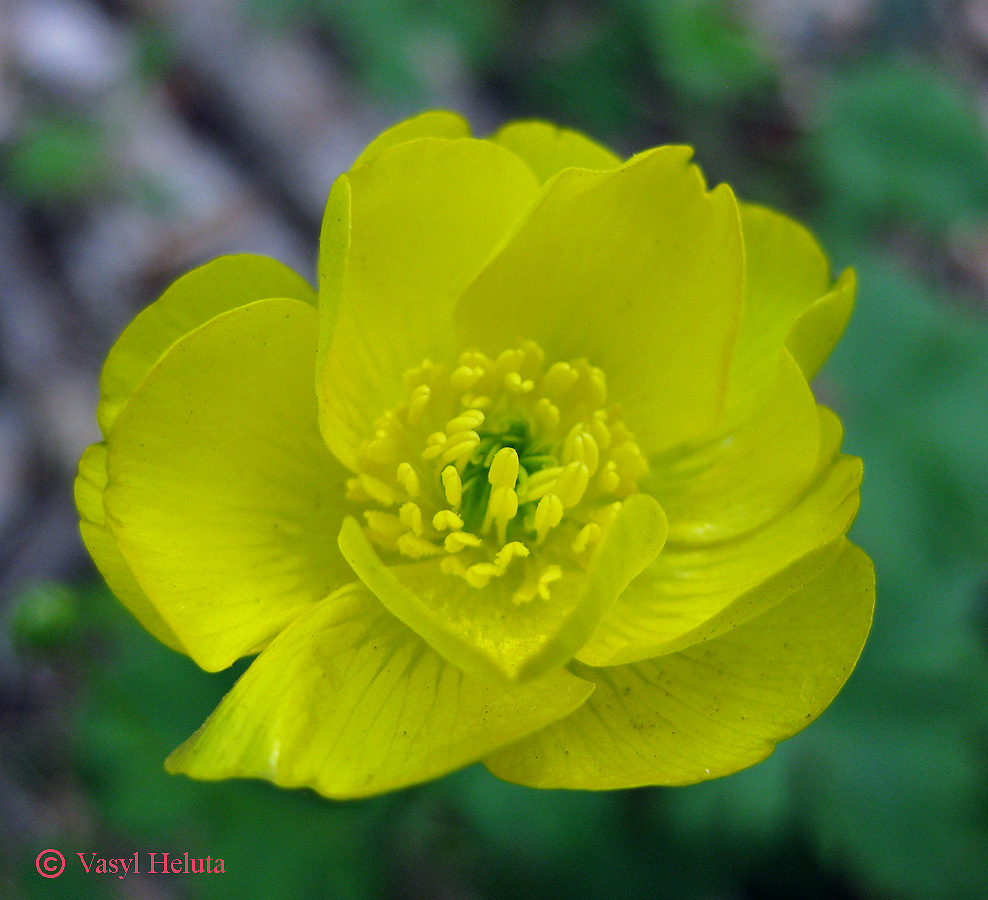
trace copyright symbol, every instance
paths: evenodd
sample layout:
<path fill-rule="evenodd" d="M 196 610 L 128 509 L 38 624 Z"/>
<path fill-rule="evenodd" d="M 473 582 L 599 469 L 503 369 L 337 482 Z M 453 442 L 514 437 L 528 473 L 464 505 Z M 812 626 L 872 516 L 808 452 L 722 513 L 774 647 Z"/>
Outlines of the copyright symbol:
<path fill-rule="evenodd" d="M 39 874 L 47 878 L 54 878 L 59 876 L 63 872 L 65 865 L 64 857 L 58 850 L 52 849 L 46 849 L 39 854 L 36 860 L 36 867 Z"/>

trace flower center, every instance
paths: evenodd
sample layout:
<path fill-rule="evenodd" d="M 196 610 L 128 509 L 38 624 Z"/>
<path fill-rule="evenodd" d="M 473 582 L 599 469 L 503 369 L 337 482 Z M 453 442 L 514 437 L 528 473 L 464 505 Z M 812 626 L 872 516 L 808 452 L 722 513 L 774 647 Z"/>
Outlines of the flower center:
<path fill-rule="evenodd" d="M 440 556 L 440 571 L 480 589 L 496 578 L 508 578 L 512 598 L 520 604 L 538 596 L 548 600 L 551 583 L 562 577 L 565 568 L 586 568 L 605 528 L 648 469 L 645 459 L 616 409 L 607 406 L 606 375 L 583 359 L 544 366 L 545 354 L 535 342 L 526 341 L 492 359 L 479 351 L 463 352 L 455 369 L 428 361 L 404 374 L 408 400 L 381 416 L 358 456 L 357 475 L 348 481 L 347 499 L 362 505 L 366 536 L 381 549 L 407 561 Z"/>

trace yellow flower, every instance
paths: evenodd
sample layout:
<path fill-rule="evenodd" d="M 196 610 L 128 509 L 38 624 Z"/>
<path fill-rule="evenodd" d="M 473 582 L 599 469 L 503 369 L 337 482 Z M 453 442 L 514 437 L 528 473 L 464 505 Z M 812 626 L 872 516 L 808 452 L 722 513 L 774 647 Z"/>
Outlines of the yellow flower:
<path fill-rule="evenodd" d="M 872 618 L 873 576 L 869 559 L 843 537 L 857 510 L 861 462 L 840 453 L 841 427 L 807 387 L 845 325 L 854 292 L 850 272 L 831 283 L 826 259 L 805 229 L 775 212 L 738 203 L 726 184 L 709 192 L 686 147 L 659 147 L 623 161 L 579 134 L 535 121 L 510 124 L 487 140 L 471 139 L 462 118 L 438 111 L 404 122 L 377 138 L 331 190 L 320 239 L 318 296 L 301 278 L 268 258 L 225 256 L 182 277 L 126 329 L 105 362 L 98 416 L 106 440 L 84 455 L 76 490 L 85 542 L 114 592 L 154 636 L 211 671 L 260 654 L 204 726 L 169 757 L 167 768 L 199 778 L 258 777 L 340 798 L 366 795 L 417 783 L 481 759 L 498 777 L 532 786 L 594 789 L 695 782 L 756 763 L 826 708 L 855 664 Z"/>

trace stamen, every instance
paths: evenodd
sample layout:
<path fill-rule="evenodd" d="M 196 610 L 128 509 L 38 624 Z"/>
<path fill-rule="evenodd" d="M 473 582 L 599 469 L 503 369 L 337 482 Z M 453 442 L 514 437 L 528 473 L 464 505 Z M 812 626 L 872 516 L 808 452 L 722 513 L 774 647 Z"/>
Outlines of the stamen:
<path fill-rule="evenodd" d="M 393 437 L 386 431 L 382 429 L 377 431 L 375 438 L 364 447 L 364 454 L 374 461 L 383 464 L 393 463 L 397 455 L 397 448 Z"/>
<path fill-rule="evenodd" d="M 558 361 L 545 370 L 543 350 L 530 340 L 498 353 L 495 360 L 478 351 L 465 351 L 454 368 L 426 361 L 405 373 L 408 401 L 380 415 L 359 454 L 356 475 L 346 481 L 346 496 L 351 502 L 379 507 L 363 510 L 366 533 L 378 548 L 416 560 L 440 556 L 440 570 L 481 589 L 496 577 L 506 576 L 514 560 L 522 559 L 512 597 L 516 603 L 550 599 L 550 586 L 570 568 L 585 568 L 624 498 L 633 493 L 648 467 L 641 450 L 615 410 L 606 408 L 606 377 L 586 360 Z"/>
<path fill-rule="evenodd" d="M 602 531 L 600 525 L 595 522 L 591 522 L 584 526 L 573 541 L 571 547 L 574 553 L 579 554 L 583 553 L 588 547 L 595 546 L 599 542 Z"/>
<path fill-rule="evenodd" d="M 560 397 L 572 388 L 580 377 L 577 370 L 567 362 L 557 362 L 552 365 L 546 373 L 543 382 L 543 390 L 552 396 Z"/>
<path fill-rule="evenodd" d="M 517 541 L 513 541 L 504 545 L 498 552 L 495 557 L 495 565 L 500 569 L 502 574 L 514 558 L 524 558 L 530 555 L 529 549 L 523 544 Z"/>
<path fill-rule="evenodd" d="M 427 439 L 427 447 L 422 451 L 421 456 L 423 460 L 427 462 L 441 455 L 444 451 L 447 440 L 447 436 L 442 432 L 433 432 Z"/>
<path fill-rule="evenodd" d="M 440 510 L 434 516 L 432 522 L 434 528 L 438 531 L 443 531 L 445 530 L 454 531 L 462 529 L 464 523 L 461 517 L 450 510 Z"/>
<path fill-rule="evenodd" d="M 481 538 L 469 532 L 456 531 L 447 535 L 444 541 L 444 547 L 450 553 L 457 553 L 468 547 L 477 547 L 481 546 L 483 542 Z"/>
<path fill-rule="evenodd" d="M 362 473 L 358 475 L 360 486 L 367 494 L 371 498 L 385 506 L 395 505 L 399 499 L 397 492 L 392 487 L 382 480 L 367 473 Z"/>
<path fill-rule="evenodd" d="M 451 437 L 460 432 L 469 431 L 477 428 L 485 421 L 485 414 L 481 411 L 477 409 L 468 409 L 455 418 L 450 420 L 445 427 L 446 434 Z"/>
<path fill-rule="evenodd" d="M 591 476 L 596 472 L 599 461 L 599 449 L 597 443 L 591 434 L 585 430 L 583 422 L 575 424 L 566 437 L 563 447 L 563 462 L 581 461 L 586 463 Z"/>
<path fill-rule="evenodd" d="M 452 386 L 456 391 L 463 392 L 467 391 L 471 388 L 482 378 L 485 373 L 483 368 L 461 365 L 450 375 L 450 382 Z"/>
<path fill-rule="evenodd" d="M 431 394 L 431 390 L 429 386 L 425 384 L 421 384 L 413 390 L 409 403 L 409 407 L 407 415 L 407 422 L 411 425 L 417 425 L 421 420 L 428 404 Z"/>
<path fill-rule="evenodd" d="M 493 489 L 490 498 L 485 519 L 485 530 L 489 527 L 489 523 L 492 519 L 496 525 L 499 544 L 504 544 L 506 539 L 506 530 L 508 522 L 514 517 L 518 509 L 518 495 L 511 487 L 500 486 Z"/>
<path fill-rule="evenodd" d="M 513 394 L 522 394 L 531 392 L 534 388 L 534 382 L 530 379 L 523 380 L 517 371 L 513 371 L 505 374 L 504 379 L 504 384 L 507 391 Z"/>
<path fill-rule="evenodd" d="M 617 490 L 621 480 L 617 470 L 617 463 L 612 459 L 607 462 L 605 466 L 601 471 L 598 482 L 600 493 L 609 494 Z"/>
<path fill-rule="evenodd" d="M 593 415 L 590 423 L 591 431 L 601 451 L 605 451 L 610 447 L 611 441 L 611 433 L 606 423 L 607 415 L 606 410 L 596 410 Z"/>
<path fill-rule="evenodd" d="M 465 577 L 466 567 L 460 559 L 456 556 L 449 555 L 444 557 L 440 562 L 440 569 L 444 574 Z"/>
<path fill-rule="evenodd" d="M 558 496 L 565 508 L 571 508 L 577 505 L 581 500 L 589 482 L 589 470 L 586 464 L 580 461 L 574 461 L 565 466 L 562 473 L 556 481 L 553 490 Z"/>
<path fill-rule="evenodd" d="M 541 498 L 535 511 L 534 523 L 537 535 L 537 544 L 541 545 L 551 529 L 555 527 L 561 522 L 564 509 L 560 499 L 555 493 L 548 493 Z"/>
<path fill-rule="evenodd" d="M 482 395 L 473 396 L 475 395 L 465 394 L 461 400 L 461 404 L 465 407 L 472 407 L 481 410 L 488 409 L 492 405 L 492 401 L 490 397 Z"/>
<path fill-rule="evenodd" d="M 440 464 L 453 462 L 464 465 L 480 441 L 480 436 L 474 431 L 469 431 L 461 431 L 451 435 L 448 440 L 440 458 Z"/>
<path fill-rule="evenodd" d="M 543 600 L 548 600 L 550 595 L 549 589 L 549 585 L 553 582 L 561 579 L 563 574 L 560 565 L 552 564 L 545 567 L 539 577 L 539 582 L 538 593 Z"/>
<path fill-rule="evenodd" d="M 478 563 L 469 567 L 466 571 L 464 577 L 470 585 L 476 588 L 485 588 L 491 579 L 501 574 L 497 566 L 491 563 Z"/>
<path fill-rule="evenodd" d="M 402 462 L 397 469 L 396 477 L 410 498 L 417 498 L 420 492 L 420 483 L 418 475 L 409 462 Z"/>
<path fill-rule="evenodd" d="M 442 470 L 441 478 L 446 499 L 450 506 L 454 510 L 459 510 L 462 497 L 462 485 L 459 472 L 454 466 L 448 466 Z"/>
<path fill-rule="evenodd" d="M 421 508 L 416 504 L 412 502 L 407 502 L 400 507 L 399 514 L 399 518 L 402 524 L 403 524 L 417 535 L 422 535 L 424 531 L 423 524 L 423 518 Z"/>
<path fill-rule="evenodd" d="M 553 466 L 541 470 L 529 476 L 526 487 L 525 501 L 536 501 L 553 489 L 556 481 L 563 471 L 563 466 Z"/>
<path fill-rule="evenodd" d="M 551 433 L 558 427 L 560 420 L 560 413 L 558 408 L 546 397 L 542 397 L 536 404 L 534 410 L 534 417 L 544 432 Z"/>
<path fill-rule="evenodd" d="M 519 470 L 519 458 L 516 450 L 510 447 L 502 447 L 495 455 L 488 471 L 488 480 L 491 485 L 496 488 L 504 487 L 513 489 L 517 481 Z"/>
<path fill-rule="evenodd" d="M 365 510 L 363 514 L 369 528 L 379 536 L 392 545 L 405 530 L 404 526 L 397 516 L 377 510 Z"/>
<path fill-rule="evenodd" d="M 420 559 L 436 555 L 442 552 L 442 548 L 430 541 L 409 532 L 407 532 L 398 538 L 397 543 L 398 549 L 401 554 L 412 559 Z"/>

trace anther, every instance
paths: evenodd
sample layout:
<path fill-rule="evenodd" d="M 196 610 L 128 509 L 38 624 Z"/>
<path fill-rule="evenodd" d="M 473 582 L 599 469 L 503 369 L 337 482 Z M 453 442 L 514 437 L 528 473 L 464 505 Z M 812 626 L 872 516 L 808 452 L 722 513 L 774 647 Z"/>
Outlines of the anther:
<path fill-rule="evenodd" d="M 407 421 L 409 425 L 417 425 L 421 420 L 430 398 L 431 394 L 431 390 L 429 386 L 425 384 L 421 384 L 412 391 L 407 416 Z"/>
<path fill-rule="evenodd" d="M 553 493 L 547 493 L 539 501 L 534 518 L 534 523 L 537 535 L 537 543 L 541 545 L 551 529 L 555 527 L 561 522 L 563 514 L 563 505 L 559 497 Z"/>
<path fill-rule="evenodd" d="M 550 595 L 549 586 L 552 582 L 556 581 L 562 578 L 562 570 L 560 566 L 553 564 L 547 566 L 541 573 L 538 580 L 539 582 L 538 593 L 542 599 L 548 600 Z"/>
<path fill-rule="evenodd" d="M 530 379 L 522 379 L 521 375 L 516 371 L 512 371 L 505 374 L 504 379 L 504 384 L 507 391 L 513 394 L 522 394 L 531 392 L 534 388 L 534 382 Z"/>
<path fill-rule="evenodd" d="M 419 495 L 420 489 L 420 483 L 418 475 L 409 462 L 402 462 L 397 468 L 396 478 L 405 490 L 409 497 L 413 499 Z"/>
<path fill-rule="evenodd" d="M 405 527 L 397 516 L 377 510 L 365 510 L 363 514 L 371 530 L 393 542 L 405 531 Z"/>
<path fill-rule="evenodd" d="M 392 463 L 397 455 L 397 449 L 393 437 L 386 431 L 382 429 L 377 431 L 375 438 L 366 444 L 363 451 L 366 456 L 375 462 L 386 464 Z"/>
<path fill-rule="evenodd" d="M 440 562 L 440 569 L 444 574 L 453 575 L 464 577 L 466 572 L 466 567 L 458 557 L 454 556 L 445 556 Z"/>
<path fill-rule="evenodd" d="M 461 392 L 467 391 L 475 385 L 484 375 L 484 369 L 477 367 L 473 367 L 465 365 L 461 365 L 450 375 L 450 382 L 454 390 Z"/>
<path fill-rule="evenodd" d="M 592 367 L 589 375 L 590 395 L 591 404 L 598 407 L 602 406 L 606 401 L 607 396 L 606 381 L 605 373 L 599 367 Z"/>
<path fill-rule="evenodd" d="M 492 401 L 490 397 L 483 395 L 479 395 L 465 394 L 461 399 L 461 405 L 470 408 L 475 408 L 479 410 L 484 410 L 490 408 Z"/>
<path fill-rule="evenodd" d="M 393 487 L 385 482 L 367 473 L 362 473 L 358 475 L 360 486 L 366 493 L 370 497 L 383 505 L 388 506 L 393 505 L 398 502 L 399 498 Z"/>
<path fill-rule="evenodd" d="M 560 419 L 560 410 L 546 397 L 542 397 L 536 404 L 534 410 L 534 415 L 536 420 L 545 432 L 552 432 L 559 425 Z"/>
<path fill-rule="evenodd" d="M 605 410 L 596 410 L 593 415 L 590 424 L 591 431 L 600 449 L 606 451 L 609 447 L 611 443 L 611 433 L 606 423 L 607 414 Z"/>
<path fill-rule="evenodd" d="M 577 505 L 581 500 L 589 482 L 589 470 L 586 464 L 580 461 L 574 461 L 564 467 L 553 488 L 553 492 L 559 496 L 564 508 L 571 508 Z"/>
<path fill-rule="evenodd" d="M 467 409 L 458 416 L 448 421 L 445 427 L 446 434 L 451 437 L 460 432 L 469 431 L 477 428 L 484 422 L 485 416 L 483 412 L 477 409 Z"/>
<path fill-rule="evenodd" d="M 442 432 L 433 432 L 427 439 L 427 447 L 422 451 L 421 456 L 424 461 L 429 461 L 441 455 L 445 448 L 447 441 L 447 436 Z"/>
<path fill-rule="evenodd" d="M 457 510 L 459 509 L 462 497 L 462 486 L 460 475 L 455 466 L 447 466 L 442 470 L 441 477 L 446 499 L 452 509 Z"/>
<path fill-rule="evenodd" d="M 422 535 L 424 530 L 423 525 L 423 518 L 421 508 L 416 504 L 412 502 L 407 502 L 400 507 L 399 514 L 399 518 L 402 524 L 403 524 L 417 535 Z"/>
<path fill-rule="evenodd" d="M 604 494 L 610 494 L 614 492 L 620 484 L 620 477 L 617 471 L 617 465 L 614 460 L 609 460 L 601 471 L 598 479 L 600 492 Z"/>
<path fill-rule="evenodd" d="M 563 471 L 563 467 L 553 466 L 538 471 L 529 476 L 526 486 L 525 501 L 535 501 L 554 489 L 554 484 Z"/>
<path fill-rule="evenodd" d="M 458 530 L 462 528 L 464 523 L 461 517 L 450 510 L 439 510 L 433 517 L 432 523 L 434 528 L 439 531 L 443 531 L 447 530 L 452 531 Z"/>
<path fill-rule="evenodd" d="M 599 462 L 599 451 L 597 443 L 591 434 L 586 431 L 583 423 L 579 423 L 570 430 L 563 444 L 563 462 L 581 461 L 586 463 L 591 476 L 596 472 Z"/>
<path fill-rule="evenodd" d="M 469 532 L 456 531 L 447 535 L 444 541 L 444 547 L 450 553 L 457 553 L 468 547 L 478 547 L 483 543 L 481 538 Z"/>
<path fill-rule="evenodd" d="M 580 554 L 589 547 L 595 546 L 599 542 L 602 531 L 601 526 L 595 522 L 591 522 L 583 527 L 572 542 L 571 547 L 574 553 Z"/>
<path fill-rule="evenodd" d="M 474 431 L 461 431 L 450 435 L 440 458 L 440 463 L 444 464 L 452 462 L 459 464 L 464 464 L 480 442 L 480 436 Z"/>
<path fill-rule="evenodd" d="M 517 541 L 513 541 L 505 544 L 495 555 L 495 564 L 503 573 L 514 558 L 524 558 L 530 556 L 530 550 L 522 543 Z"/>
<path fill-rule="evenodd" d="M 519 470 L 519 458 L 516 450 L 509 447 L 503 447 L 496 453 L 488 471 L 488 482 L 496 488 L 505 487 L 513 489 L 517 481 Z"/>
<path fill-rule="evenodd" d="M 563 395 L 573 387 L 579 378 L 579 372 L 567 362 L 555 362 L 546 373 L 543 380 L 543 389 L 548 393 L 557 397 Z"/>
<path fill-rule="evenodd" d="M 465 572 L 464 576 L 468 583 L 472 586 L 479 589 L 485 587 L 493 577 L 500 575 L 501 573 L 496 565 L 491 563 L 478 563 L 469 567 Z"/>
<path fill-rule="evenodd" d="M 398 538 L 397 543 L 398 549 L 401 554 L 412 559 L 419 559 L 435 555 L 441 552 L 441 548 L 432 542 L 409 532 L 407 532 Z"/>

